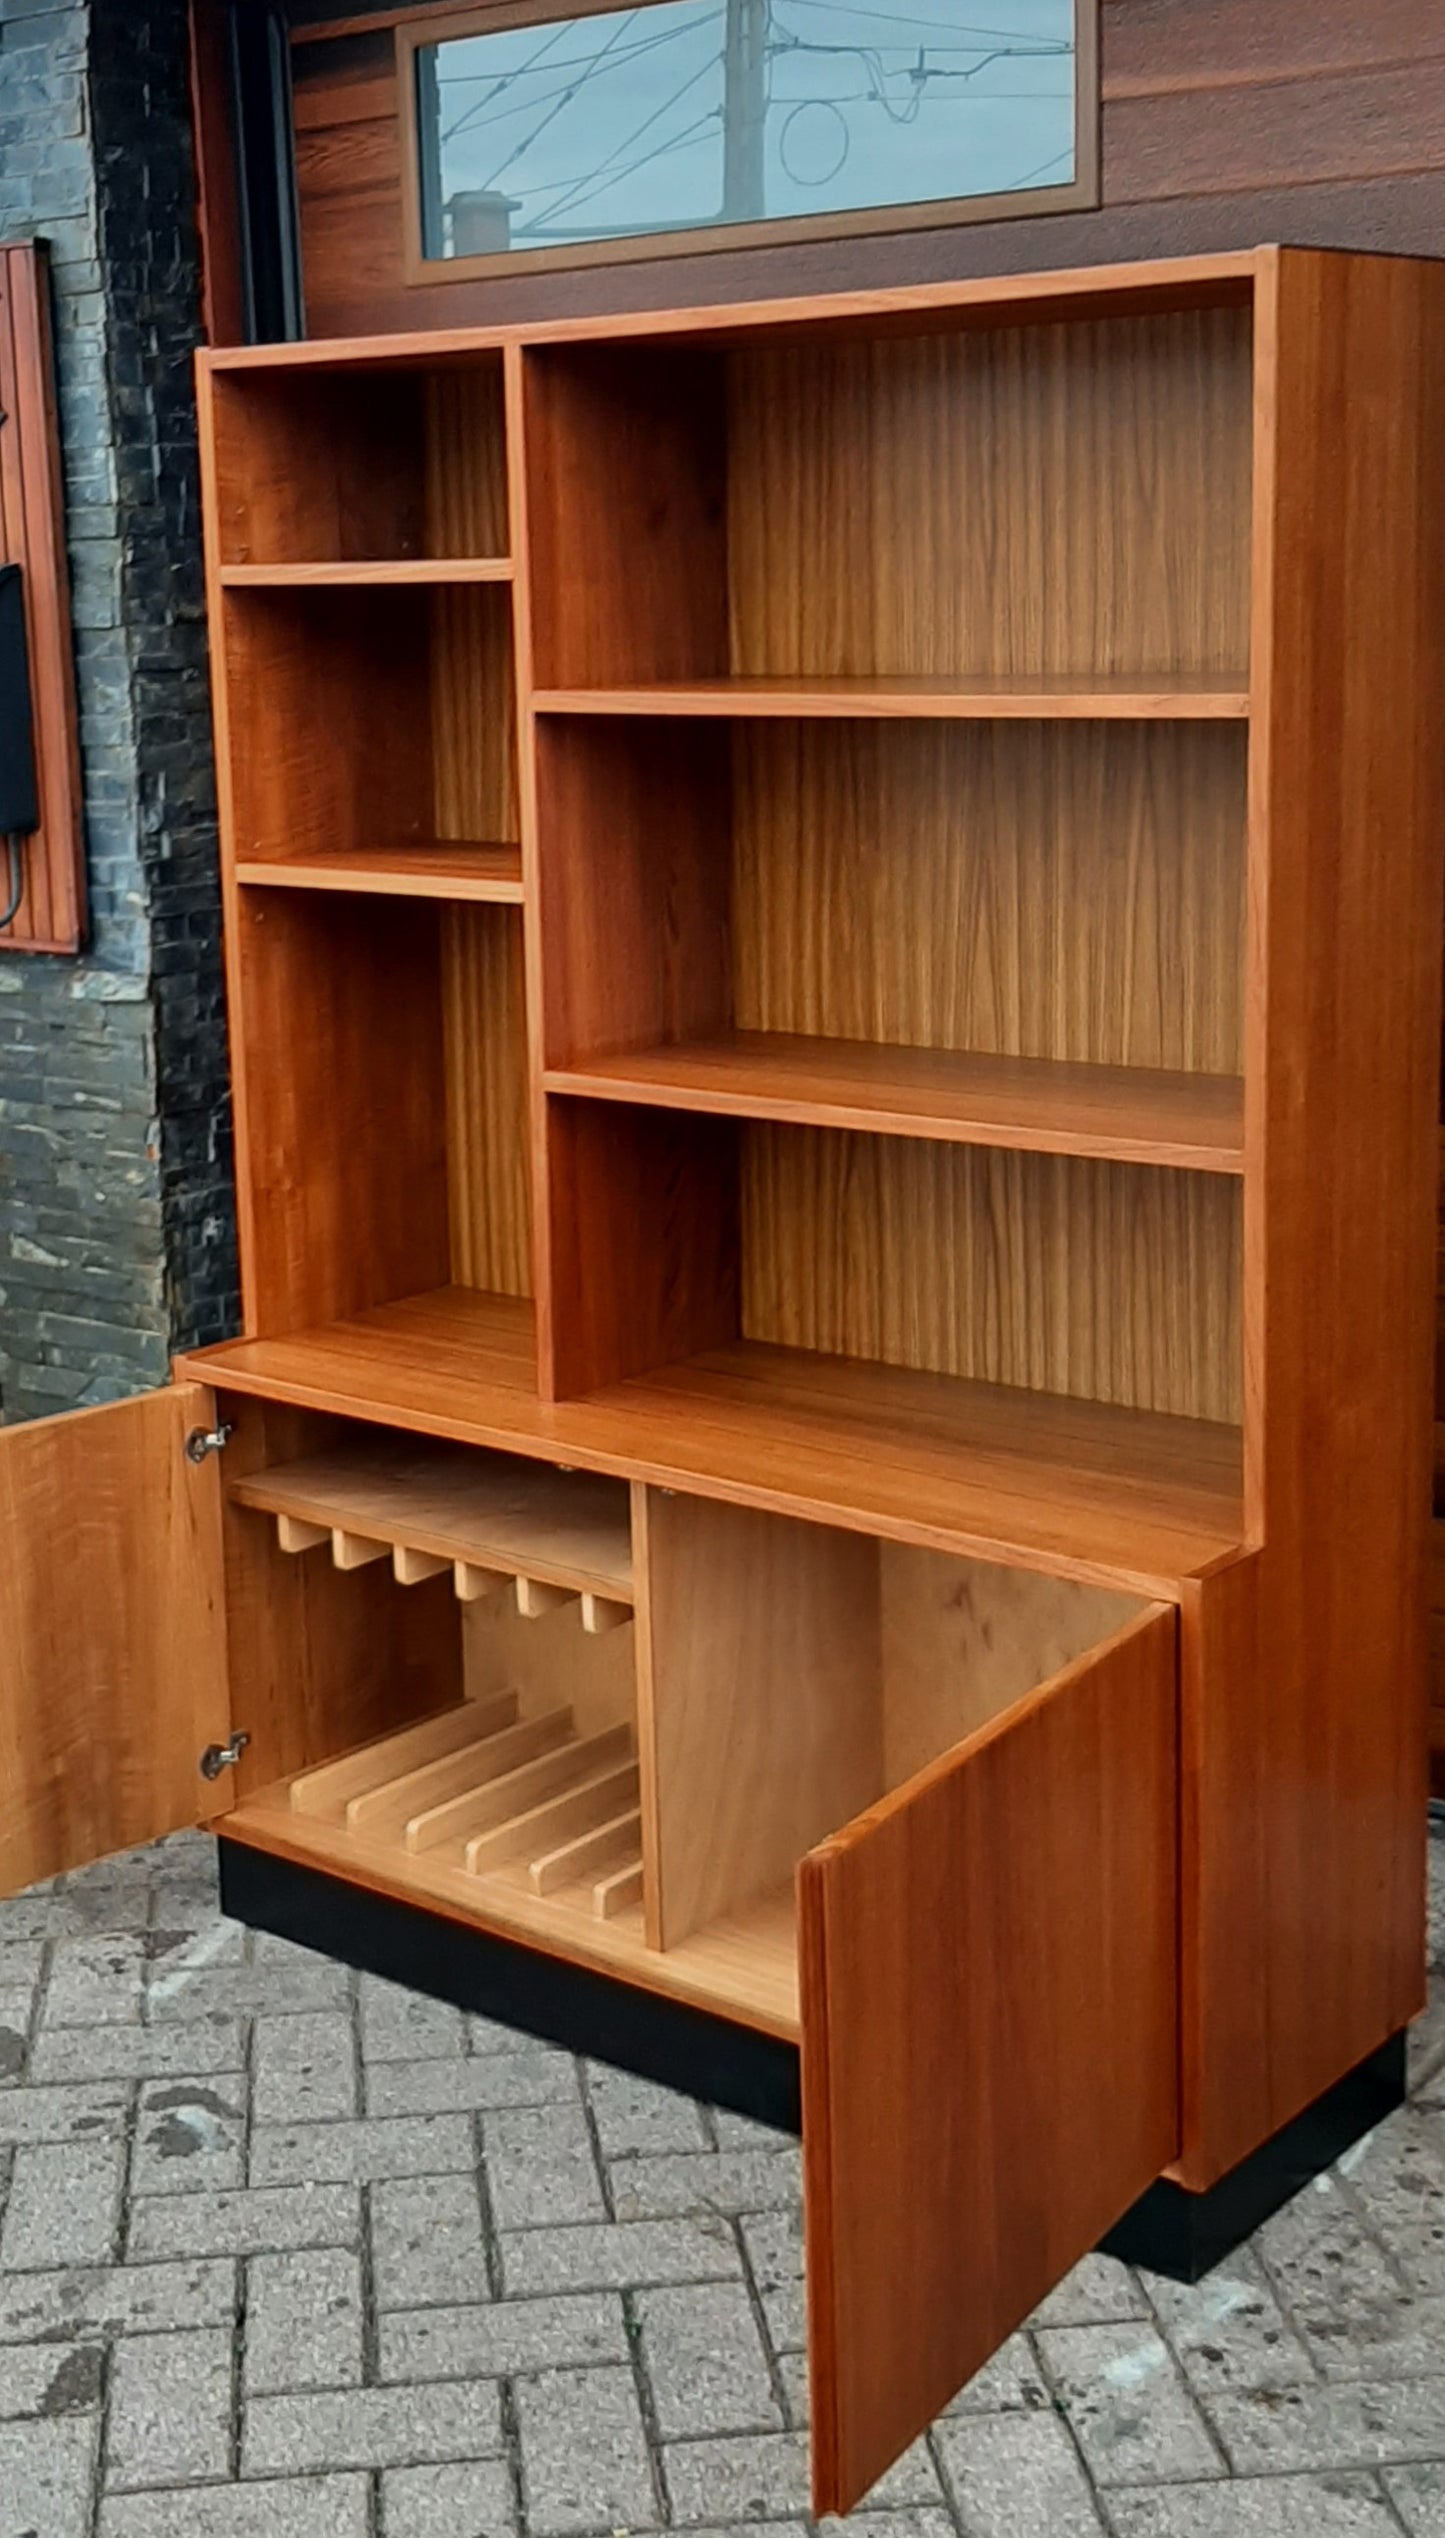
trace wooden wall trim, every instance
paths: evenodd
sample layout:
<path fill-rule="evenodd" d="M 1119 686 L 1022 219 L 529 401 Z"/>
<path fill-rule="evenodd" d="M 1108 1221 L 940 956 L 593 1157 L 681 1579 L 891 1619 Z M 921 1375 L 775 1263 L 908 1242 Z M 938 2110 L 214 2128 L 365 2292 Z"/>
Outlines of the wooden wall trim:
<path fill-rule="evenodd" d="M 74 952 L 84 936 L 85 902 L 78 725 L 58 417 L 55 395 L 47 265 L 43 246 L 0 246 L 0 560 L 22 566 L 41 823 L 23 847 L 25 884 L 17 916 L 0 933 L 0 952 Z M 8 893 L 8 875 L 0 862 L 0 900 Z"/>

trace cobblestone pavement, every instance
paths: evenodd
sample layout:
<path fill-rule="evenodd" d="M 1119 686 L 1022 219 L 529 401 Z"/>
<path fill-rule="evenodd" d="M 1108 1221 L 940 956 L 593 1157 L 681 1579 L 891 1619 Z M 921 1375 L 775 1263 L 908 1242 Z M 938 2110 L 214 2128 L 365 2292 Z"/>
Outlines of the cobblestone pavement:
<path fill-rule="evenodd" d="M 808 2531 L 797 2152 L 778 2136 L 227 1924 L 217 1913 L 211 1844 L 187 1835 L 0 1906 L 0 2538 L 564 2538 L 564 2533 Z M 1414 2039 L 1413 2101 L 1194 2292 L 1088 2258 L 874 2494 L 849 2527 L 878 2538 L 1445 2538 L 1445 1978 Z M 1437 1840 L 1434 1957 L 1445 1963 L 1445 1841 Z"/>

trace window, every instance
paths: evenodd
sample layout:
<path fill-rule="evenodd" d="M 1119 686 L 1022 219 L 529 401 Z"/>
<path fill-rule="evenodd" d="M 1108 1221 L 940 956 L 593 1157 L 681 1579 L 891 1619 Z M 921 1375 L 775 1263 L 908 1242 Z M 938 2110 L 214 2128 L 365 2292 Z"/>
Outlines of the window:
<path fill-rule="evenodd" d="M 419 33 L 400 29 L 402 96 L 414 100 L 414 260 L 434 280 L 438 264 L 475 271 L 522 257 L 572 263 L 850 231 L 904 228 L 1076 206 L 1096 201 L 1096 0 L 645 0 L 633 7 L 575 5 L 563 16 L 545 0 L 495 0 L 494 6 Z"/>

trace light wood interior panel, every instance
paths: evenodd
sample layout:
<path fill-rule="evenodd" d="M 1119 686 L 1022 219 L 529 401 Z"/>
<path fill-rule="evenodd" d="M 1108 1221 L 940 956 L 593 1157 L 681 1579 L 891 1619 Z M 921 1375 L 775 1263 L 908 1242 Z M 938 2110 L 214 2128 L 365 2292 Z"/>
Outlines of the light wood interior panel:
<path fill-rule="evenodd" d="M 1221 1176 L 758 1123 L 741 1128 L 742 1332 L 749 1339 L 1211 1420 L 1237 1422 L 1242 1415 L 1241 1185 Z"/>
<path fill-rule="evenodd" d="M 645 1852 L 650 1869 L 648 1934 L 665 1948 L 789 1878 L 801 1853 L 874 1800 L 883 1782 L 877 1546 L 830 1530 L 714 1502 L 639 1490 L 635 1494 Z"/>
<path fill-rule="evenodd" d="M 477 557 L 505 555 L 508 549 L 506 457 L 501 356 L 425 374 L 421 383 L 424 445 L 424 501 L 427 553 L 432 556 Z"/>
<path fill-rule="evenodd" d="M 530 1148 L 527 1127 L 526 1046 L 521 924 L 519 914 L 507 908 L 444 906 L 440 920 L 441 992 L 445 1059 L 451 1276 L 453 1283 L 513 1296 L 532 1294 Z"/>
<path fill-rule="evenodd" d="M 897 1788 L 954 1744 L 1117 1631 L 1145 1608 L 1139 1599 L 1064 1579 L 885 1542 L 879 1545 L 880 1627 L 884 1788 Z"/>
<path fill-rule="evenodd" d="M 520 1718 L 533 1719 L 570 1705 L 579 1735 L 589 1736 L 636 1720 L 635 1628 L 630 1623 L 596 1637 L 583 1631 L 581 1599 L 573 1597 L 535 1619 L 523 1617 L 509 1580 L 493 1601 L 463 1606 L 464 1681 L 468 1698 L 481 1699 L 502 1691 L 516 1691 Z"/>
<path fill-rule="evenodd" d="M 457 1700 L 463 1686 L 461 1612 L 447 1577 L 405 1591 L 396 1585 L 387 1561 L 344 1572 L 321 1550 L 298 1556 L 280 1550 L 273 1519 L 237 1502 L 231 1493 L 252 1474 L 328 1447 L 336 1433 L 335 1422 L 278 1404 L 225 1396 L 222 1407 L 234 1430 L 223 1458 L 225 1595 L 233 1721 L 251 1740 L 235 1777 L 239 1796 L 316 1764 Z"/>
<path fill-rule="evenodd" d="M 1248 662 L 1251 374 L 1248 313 L 1227 308 L 903 339 L 783 345 L 730 357 L 728 520 L 731 666 L 735 674 L 857 676 L 1094 671 L 1239 672 Z"/>
<path fill-rule="evenodd" d="M 1022 1056 L 1233 1074 L 1242 1068 L 1246 751 L 1243 731 L 1184 724 L 882 724 L 878 723 L 743 725 L 733 738 L 733 1017 L 737 1027 Z"/>
<path fill-rule="evenodd" d="M 519 834 L 515 709 L 510 593 L 505 585 L 444 588 L 431 594 L 430 701 L 433 759 L 433 815 L 436 838 L 515 841 Z"/>

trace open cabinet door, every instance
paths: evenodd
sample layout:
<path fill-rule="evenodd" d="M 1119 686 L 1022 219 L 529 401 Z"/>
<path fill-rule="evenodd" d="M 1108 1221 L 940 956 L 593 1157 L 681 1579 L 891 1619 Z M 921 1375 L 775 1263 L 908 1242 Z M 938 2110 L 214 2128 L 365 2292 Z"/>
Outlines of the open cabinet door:
<path fill-rule="evenodd" d="M 214 1398 L 203 1387 L 182 1385 L 104 1407 L 0 1430 L 0 1894 L 189 1825 L 223 1803 L 197 1769 L 200 1753 L 229 1734 L 222 1578 L 220 1486 L 215 1456 L 194 1464 L 184 1451 L 189 1432 L 214 1426 Z"/>
<path fill-rule="evenodd" d="M 815 2512 L 847 2512 L 1083 2252 L 1090 2249 L 1178 2152 L 1176 1614 L 1154 1607 L 811 1853 L 799 1868 L 804 2136 Z"/>

